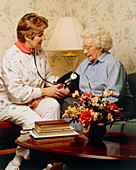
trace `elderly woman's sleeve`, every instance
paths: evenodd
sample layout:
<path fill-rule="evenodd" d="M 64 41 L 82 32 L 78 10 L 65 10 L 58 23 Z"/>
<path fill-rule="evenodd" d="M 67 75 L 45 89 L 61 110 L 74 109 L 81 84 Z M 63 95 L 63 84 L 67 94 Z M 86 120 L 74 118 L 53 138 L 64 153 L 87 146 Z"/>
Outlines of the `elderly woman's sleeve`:
<path fill-rule="evenodd" d="M 120 61 L 116 61 L 115 63 L 110 63 L 110 64 L 107 68 L 108 75 L 107 76 L 107 89 L 111 90 L 112 92 L 113 90 L 113 93 L 118 95 L 118 97 L 109 97 L 109 100 L 112 102 L 117 102 L 118 100 L 123 98 L 125 91 L 125 87 L 127 79 L 127 75 L 124 67 Z"/>
<path fill-rule="evenodd" d="M 74 73 L 71 71 L 67 73 L 58 79 L 57 83 L 65 84 L 69 89 L 72 94 L 75 90 L 79 90 L 79 80 L 80 76 L 75 72 L 74 71 L 75 79 L 71 79 L 71 75 Z"/>

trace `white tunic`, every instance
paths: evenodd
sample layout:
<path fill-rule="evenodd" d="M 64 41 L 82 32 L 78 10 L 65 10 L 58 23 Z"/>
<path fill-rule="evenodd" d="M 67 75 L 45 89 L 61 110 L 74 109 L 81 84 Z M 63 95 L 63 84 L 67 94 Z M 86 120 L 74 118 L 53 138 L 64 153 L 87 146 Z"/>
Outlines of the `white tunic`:
<path fill-rule="evenodd" d="M 36 98 L 41 97 L 41 92 L 40 88 L 46 86 L 50 86 L 52 85 L 46 83 L 41 79 L 37 73 L 37 71 L 36 67 L 34 63 L 34 57 L 32 54 L 30 55 L 27 54 L 22 52 L 18 49 L 16 45 L 14 45 L 9 49 L 8 49 L 3 59 L 1 68 L 0 77 L 0 112 L 4 109 L 13 104 L 25 105 L 31 101 L 31 100 Z M 51 75 L 51 69 L 48 62 L 47 58 L 43 50 L 41 49 L 36 49 L 36 61 L 38 69 L 43 78 L 47 80 L 52 82 L 57 80 L 57 78 Z"/>

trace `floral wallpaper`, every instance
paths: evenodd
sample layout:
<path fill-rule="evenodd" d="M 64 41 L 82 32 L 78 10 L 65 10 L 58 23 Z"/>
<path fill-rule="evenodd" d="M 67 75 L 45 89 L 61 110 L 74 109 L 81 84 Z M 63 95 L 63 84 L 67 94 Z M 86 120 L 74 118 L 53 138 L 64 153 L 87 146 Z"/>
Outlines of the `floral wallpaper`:
<path fill-rule="evenodd" d="M 43 48 L 45 48 L 52 33 L 54 27 L 58 19 L 62 16 L 75 16 L 79 19 L 82 24 L 84 28 L 94 25 L 98 24 L 103 26 L 107 28 L 110 32 L 113 38 L 114 44 L 112 49 L 110 52 L 121 61 L 124 65 L 128 73 L 136 72 L 136 42 L 135 44 L 136 36 L 136 0 L 22 0 L 24 1 L 16 0 L 0 0 L 0 26 L 1 24 L 0 31 L 0 60 L 2 60 L 4 54 L 8 48 L 12 46 L 13 43 L 17 41 L 16 34 L 16 27 L 19 20 L 23 15 L 29 12 L 35 12 L 46 17 L 49 21 L 49 26 L 45 33 L 47 40 L 43 43 Z M 65 65 L 65 58 L 61 57 L 61 53 L 49 53 L 48 51 L 47 55 L 54 75 L 60 76 L 67 72 L 69 68 Z M 76 65 L 75 69 L 85 57 L 81 52 L 77 52 L 79 57 Z"/>
<path fill-rule="evenodd" d="M 94 25 L 98 24 L 103 26 L 109 30 L 112 36 L 114 43 L 112 50 L 110 52 L 121 61 L 124 65 L 128 73 L 131 73 L 136 71 L 136 42 L 135 44 L 136 38 L 136 0 L 69 0 L 69 2 L 67 5 L 68 10 L 70 15 L 75 15 L 79 18 L 82 23 L 84 27 L 90 27 Z"/>

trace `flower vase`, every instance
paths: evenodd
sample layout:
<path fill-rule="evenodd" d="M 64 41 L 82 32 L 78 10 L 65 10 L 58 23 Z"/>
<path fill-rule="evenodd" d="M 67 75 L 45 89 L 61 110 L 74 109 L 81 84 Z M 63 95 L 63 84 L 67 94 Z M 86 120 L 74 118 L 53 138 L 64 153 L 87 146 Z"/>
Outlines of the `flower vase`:
<path fill-rule="evenodd" d="M 87 137 L 90 142 L 94 142 L 97 143 L 102 142 L 102 140 L 104 136 L 106 133 L 106 124 L 104 123 L 91 122 L 91 123 L 88 127 L 86 132 L 85 133 L 86 138 Z"/>

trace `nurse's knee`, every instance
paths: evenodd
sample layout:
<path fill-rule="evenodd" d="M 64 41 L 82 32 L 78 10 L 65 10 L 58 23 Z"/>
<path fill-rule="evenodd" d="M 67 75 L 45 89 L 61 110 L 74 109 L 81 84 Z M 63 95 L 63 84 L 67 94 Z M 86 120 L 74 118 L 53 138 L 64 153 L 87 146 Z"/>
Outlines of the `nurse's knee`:
<path fill-rule="evenodd" d="M 49 100 L 49 106 L 53 108 L 58 110 L 59 108 L 60 110 L 60 105 L 57 100 L 53 98 L 50 98 L 46 100 Z"/>

